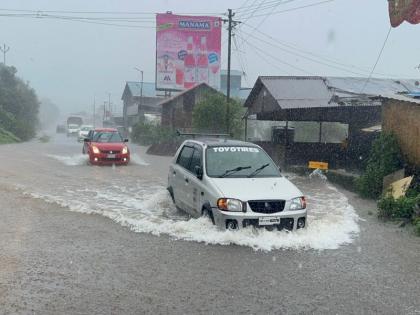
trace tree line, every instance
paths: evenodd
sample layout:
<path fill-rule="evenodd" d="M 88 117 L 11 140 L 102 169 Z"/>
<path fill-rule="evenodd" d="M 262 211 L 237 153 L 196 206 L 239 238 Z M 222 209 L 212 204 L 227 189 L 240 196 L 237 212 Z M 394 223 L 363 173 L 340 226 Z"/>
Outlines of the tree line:
<path fill-rule="evenodd" d="M 34 137 L 38 126 L 39 101 L 35 92 L 29 85 L 16 75 L 18 70 L 14 67 L 10 67 L 0 64 L 0 129 L 11 133 L 22 141 L 26 141 Z"/>

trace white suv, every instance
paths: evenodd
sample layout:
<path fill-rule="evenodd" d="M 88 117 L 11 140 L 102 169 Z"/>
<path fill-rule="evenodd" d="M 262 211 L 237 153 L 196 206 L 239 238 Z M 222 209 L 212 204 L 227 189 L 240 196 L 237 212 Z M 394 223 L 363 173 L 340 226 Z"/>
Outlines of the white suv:
<path fill-rule="evenodd" d="M 194 217 L 205 215 L 209 216 L 213 223 L 223 228 L 234 230 L 248 226 L 260 227 L 294 230 L 305 227 L 307 214 L 305 197 L 291 182 L 281 175 L 279 168 L 262 148 L 254 144 L 240 141 L 228 140 L 211 139 L 207 140 L 187 140 L 180 146 L 170 166 L 168 178 L 168 190 L 176 206 Z"/>

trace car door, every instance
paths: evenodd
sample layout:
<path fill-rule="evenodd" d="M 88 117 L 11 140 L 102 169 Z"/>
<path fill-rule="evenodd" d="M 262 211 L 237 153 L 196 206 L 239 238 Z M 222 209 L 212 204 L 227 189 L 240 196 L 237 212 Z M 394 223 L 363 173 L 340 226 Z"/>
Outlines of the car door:
<path fill-rule="evenodd" d="M 89 145 L 89 143 L 88 142 L 84 141 L 83 144 L 84 148 L 83 151 L 84 153 L 88 153 Z M 91 141 L 93 137 L 93 132 L 95 131 L 91 130 L 90 130 L 86 138 L 89 139 L 89 142 Z"/>
<path fill-rule="evenodd" d="M 191 214 L 197 217 L 201 216 L 202 198 L 204 193 L 204 189 L 202 179 L 198 178 L 196 171 L 196 166 L 203 170 L 203 150 L 201 146 L 195 146 L 194 149 L 189 167 L 186 176 L 188 180 L 186 187 L 187 191 L 186 192 L 187 206 Z"/>
<path fill-rule="evenodd" d="M 189 209 L 187 205 L 187 200 L 188 198 L 186 194 L 188 190 L 189 182 L 187 175 L 191 159 L 194 149 L 192 145 L 188 144 L 184 145 L 179 154 L 175 163 L 170 170 L 172 178 L 172 188 L 176 205 L 180 208 L 189 213 Z"/>

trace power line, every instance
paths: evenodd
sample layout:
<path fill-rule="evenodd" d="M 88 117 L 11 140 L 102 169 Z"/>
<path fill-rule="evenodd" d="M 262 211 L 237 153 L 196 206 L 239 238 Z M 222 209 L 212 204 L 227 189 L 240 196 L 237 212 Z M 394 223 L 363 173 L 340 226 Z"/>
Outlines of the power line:
<path fill-rule="evenodd" d="M 78 22 L 91 24 L 95 24 L 111 26 L 127 28 L 135 28 L 137 29 L 142 28 L 153 29 L 157 28 L 155 26 L 133 25 L 110 23 L 101 22 L 97 21 L 93 21 L 88 19 L 82 19 L 78 17 L 61 16 L 49 15 L 45 14 L 41 15 L 28 15 L 22 16 L 16 15 L 0 14 L 0 16 L 7 17 L 20 18 L 41 19 L 54 19 L 61 20 Z"/>
<path fill-rule="evenodd" d="M 361 94 L 363 93 L 367 85 L 370 80 L 375 69 L 381 57 L 387 42 L 392 29 L 392 27 L 391 25 L 388 31 L 388 32 L 384 41 L 381 49 L 374 65 L 369 75 L 369 76 L 365 82 L 363 87 L 360 93 Z"/>
<path fill-rule="evenodd" d="M 364 76 L 365 74 L 357 72 L 340 67 L 329 64 L 301 54 L 295 52 L 285 48 L 279 46 L 272 43 L 259 38 L 258 37 L 246 32 L 242 31 L 243 34 L 247 36 L 257 40 L 263 43 L 276 47 L 281 50 L 291 55 L 299 57 L 313 62 L 319 64 L 333 68 L 353 74 L 361 76 Z"/>
<path fill-rule="evenodd" d="M 244 21 L 242 22 L 245 22 L 255 14 L 265 2 L 267 0 L 262 0 L 257 7 L 253 10 L 252 11 L 248 17 L 244 18 Z"/>
<path fill-rule="evenodd" d="M 233 37 L 234 45 L 236 48 L 237 55 L 240 67 L 242 71 L 246 83 L 249 87 L 249 85 L 247 72 L 245 70 L 245 64 L 242 57 L 241 52 L 238 47 L 238 44 L 235 36 Z"/>
<path fill-rule="evenodd" d="M 260 48 L 252 44 L 246 39 L 243 37 L 239 35 L 238 36 L 251 47 L 270 57 L 278 62 L 279 62 L 288 66 L 296 70 L 298 70 L 305 73 L 305 74 L 314 75 L 314 74 L 304 69 L 291 64 L 284 61 L 272 55 L 265 50 L 263 50 Z"/>
<path fill-rule="evenodd" d="M 40 15 L 36 14 L 4 14 L 0 13 L 0 16 L 6 17 L 27 18 L 52 18 L 50 17 L 59 18 L 63 18 L 83 20 L 100 21 L 122 22 L 145 23 L 155 23 L 155 18 L 152 19 L 148 18 L 143 18 L 121 17 L 116 18 L 108 17 L 90 17 L 76 16 L 56 15 L 44 14 Z"/>
<path fill-rule="evenodd" d="M 67 14 L 102 14 L 123 15 L 123 14 L 130 15 L 150 15 L 154 16 L 159 13 L 157 12 L 131 11 L 82 11 L 60 10 L 39 10 L 17 9 L 10 9 L 0 8 L 0 11 L 19 12 L 26 12 L 42 14 L 44 13 Z M 221 16 L 225 13 L 217 12 L 181 12 L 175 14 L 184 15 L 217 15 Z"/>
<path fill-rule="evenodd" d="M 286 5 L 286 4 L 299 0 L 284 0 L 280 1 L 275 1 L 275 3 L 271 3 L 265 2 L 264 6 L 261 4 L 252 10 L 242 11 L 244 12 L 239 13 L 239 15 L 242 19 L 251 17 L 251 15 L 254 16 L 257 11 L 262 12 L 258 15 L 262 15 L 271 14 L 275 12 L 274 10 L 281 5 Z M 265 12 L 265 13 L 261 13 L 263 12 Z"/>
<path fill-rule="evenodd" d="M 274 11 L 269 11 L 264 17 L 258 24 L 258 25 L 253 28 L 252 33 L 256 31 L 268 18 L 272 15 Z M 279 2 L 273 9 L 275 10 L 279 5 L 285 3 L 283 2 Z M 287 1 L 286 3 L 288 2 L 295 1 L 293 0 L 289 0 L 291 1 Z"/>
<path fill-rule="evenodd" d="M 331 2 L 333 2 L 336 0 L 327 0 L 319 2 L 318 2 L 311 4 L 303 6 L 287 9 L 279 11 L 274 12 L 271 14 L 278 14 L 293 11 L 302 9 L 306 8 L 320 5 Z M 260 17 L 265 15 L 266 14 L 261 14 L 259 15 L 255 15 L 251 18 L 255 18 Z"/>
<path fill-rule="evenodd" d="M 259 8 L 261 10 L 266 10 L 272 7 L 274 7 L 278 5 L 279 4 L 284 4 L 295 1 L 299 1 L 297 0 L 279 0 L 263 1 L 263 3 L 255 4 L 257 0 L 255 0 L 252 5 L 241 7 L 242 8 L 235 9 L 235 12 L 242 14 L 245 13 L 255 10 L 255 8 Z"/>
<path fill-rule="evenodd" d="M 245 7 L 246 5 L 250 0 L 245 0 L 245 2 L 238 8 L 234 10 L 237 11 Z"/>
<path fill-rule="evenodd" d="M 271 41 L 285 47 L 293 50 L 293 54 L 295 55 L 295 51 L 298 51 L 304 54 L 310 55 L 313 59 L 313 55 L 314 56 L 326 62 L 340 66 L 361 71 L 367 74 L 370 70 L 355 65 L 349 64 L 344 63 L 315 53 L 298 47 L 296 44 L 286 43 L 277 39 L 272 36 L 257 29 L 254 29 L 257 33 L 265 37 Z M 398 77 L 402 75 L 388 74 L 376 72 L 374 74 L 386 77 Z M 241 23 L 252 30 L 254 30 L 253 26 L 246 23 Z M 365 76 L 365 74 L 357 74 L 360 75 Z"/>

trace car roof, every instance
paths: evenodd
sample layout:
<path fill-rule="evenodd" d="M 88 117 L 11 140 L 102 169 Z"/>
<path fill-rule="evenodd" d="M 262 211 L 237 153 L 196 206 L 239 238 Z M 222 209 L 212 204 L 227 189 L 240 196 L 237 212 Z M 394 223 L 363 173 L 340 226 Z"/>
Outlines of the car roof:
<path fill-rule="evenodd" d="M 248 142 L 237 140 L 228 139 L 212 138 L 202 138 L 198 139 L 191 139 L 184 141 L 198 144 L 204 146 L 246 146 L 259 147 L 256 144 Z"/>
<path fill-rule="evenodd" d="M 99 132 L 114 132 L 118 131 L 117 129 L 113 128 L 98 128 L 94 129 L 94 131 Z"/>

